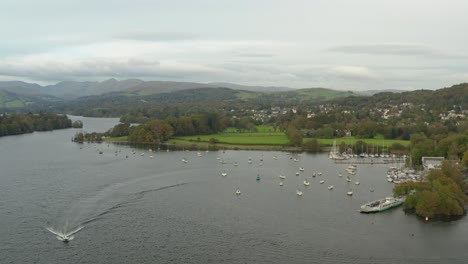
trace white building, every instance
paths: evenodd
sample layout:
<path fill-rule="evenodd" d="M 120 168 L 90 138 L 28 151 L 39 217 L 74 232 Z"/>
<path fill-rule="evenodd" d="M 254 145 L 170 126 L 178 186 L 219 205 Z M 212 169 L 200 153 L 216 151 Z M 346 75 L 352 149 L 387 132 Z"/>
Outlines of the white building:
<path fill-rule="evenodd" d="M 440 169 L 442 164 L 442 161 L 446 159 L 443 157 L 422 157 L 422 164 L 424 168 L 424 170 L 436 169 Z"/>

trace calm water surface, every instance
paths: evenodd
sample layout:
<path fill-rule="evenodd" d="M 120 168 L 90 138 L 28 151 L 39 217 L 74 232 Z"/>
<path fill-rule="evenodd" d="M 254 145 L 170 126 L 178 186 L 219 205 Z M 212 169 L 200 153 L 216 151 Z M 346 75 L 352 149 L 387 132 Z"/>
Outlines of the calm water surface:
<path fill-rule="evenodd" d="M 367 201 L 391 195 L 392 184 L 387 183 L 385 176 L 388 165 L 358 165 L 358 174 L 352 179 L 362 182 L 359 186 L 347 182 L 337 174 L 344 173 L 345 165 L 336 165 L 324 155 L 299 154 L 297 163 L 293 161 L 287 153 L 251 151 L 201 152 L 204 157 L 198 157 L 196 151 L 159 151 L 137 150 L 135 155 L 130 147 L 102 144 L 74 144 L 70 139 L 79 129 L 69 129 L 0 138 L 0 263 L 380 263 L 465 263 L 468 258 L 468 218 L 453 222 L 424 222 L 412 215 L 407 215 L 399 208 L 378 214 L 365 215 L 358 212 L 359 206 Z M 84 131 L 104 131 L 116 124 L 118 119 L 78 118 L 84 121 Z M 61 232 L 68 232 L 82 228 L 68 244 L 59 241 L 47 228 Z M 284 186 L 279 186 L 279 173 L 285 174 Z M 301 198 L 295 194 L 298 186 L 305 193 Z M 301 184 L 305 177 L 312 183 L 306 188 Z M 299 176 L 294 176 L 300 166 L 306 170 Z M 324 175 L 311 178 L 313 171 L 320 171 Z M 242 193 L 239 197 L 234 194 L 238 184 Z M 345 195 L 351 188 L 355 194 L 351 197 Z M 255 179 L 258 173 L 262 177 L 258 183 Z M 221 164 L 217 158 L 225 159 L 226 164 Z M 335 188 L 328 191 L 327 186 L 334 184 Z M 220 176 L 223 171 L 228 173 L 227 177 Z M 252 157 L 252 164 L 248 164 L 248 157 Z M 180 162 L 184 157 L 189 163 Z"/>

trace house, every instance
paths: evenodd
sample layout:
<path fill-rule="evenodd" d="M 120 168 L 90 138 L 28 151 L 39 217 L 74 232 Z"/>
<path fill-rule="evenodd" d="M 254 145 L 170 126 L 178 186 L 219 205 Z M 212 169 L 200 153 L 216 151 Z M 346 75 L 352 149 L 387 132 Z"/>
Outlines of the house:
<path fill-rule="evenodd" d="M 422 164 L 424 168 L 424 170 L 436 169 L 440 169 L 442 164 L 442 161 L 446 158 L 442 157 L 422 157 Z"/>

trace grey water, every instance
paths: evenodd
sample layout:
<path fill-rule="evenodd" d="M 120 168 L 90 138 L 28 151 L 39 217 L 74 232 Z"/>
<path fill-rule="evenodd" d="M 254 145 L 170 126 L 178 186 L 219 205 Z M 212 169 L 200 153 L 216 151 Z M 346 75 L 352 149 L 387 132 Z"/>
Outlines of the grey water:
<path fill-rule="evenodd" d="M 134 155 L 130 146 L 99 144 L 76 144 L 71 141 L 72 136 L 79 131 L 104 131 L 118 123 L 118 119 L 104 119 L 72 117 L 84 121 L 85 128 L 60 130 L 0 138 L 0 263 L 380 263 L 467 263 L 468 221 L 466 217 L 454 222 L 424 221 L 410 214 L 405 214 L 401 207 L 377 214 L 361 214 L 357 211 L 362 203 L 390 195 L 393 185 L 386 181 L 385 173 L 389 165 L 358 165 L 358 172 L 351 183 L 339 176 L 348 165 L 336 165 L 323 154 L 299 154 L 297 163 L 285 152 L 249 151 L 200 151 L 203 156 L 198 158 L 197 151 L 172 151 L 137 149 Z M 73 233 L 74 239 L 67 243 L 60 242 L 49 229 L 59 234 Z M 281 172 L 285 175 L 284 186 L 279 186 Z M 308 187 L 301 185 L 306 176 L 311 183 Z M 301 198 L 295 194 L 298 187 L 304 192 Z M 323 176 L 311 177 L 312 172 L 322 172 Z M 237 196 L 234 192 L 239 185 L 242 194 Z M 352 197 L 345 195 L 351 189 L 355 192 Z M 306 170 L 295 177 L 301 166 Z M 225 177 L 220 176 L 224 170 L 229 174 Z M 332 191 L 326 188 L 330 185 L 336 186 Z M 256 181 L 256 175 L 261 175 L 261 181 Z M 354 180 L 359 180 L 361 185 L 354 185 Z M 252 158 L 252 164 L 248 164 L 248 157 Z M 221 165 L 220 158 L 227 162 Z"/>

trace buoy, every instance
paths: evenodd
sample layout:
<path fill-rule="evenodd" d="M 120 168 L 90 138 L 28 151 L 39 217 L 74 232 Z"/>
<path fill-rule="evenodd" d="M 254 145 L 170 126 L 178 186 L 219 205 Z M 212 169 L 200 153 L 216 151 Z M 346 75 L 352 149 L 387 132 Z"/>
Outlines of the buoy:
<path fill-rule="evenodd" d="M 425 219 L 425 221 L 428 221 L 429 219 L 430 218 L 426 216 Z"/>

